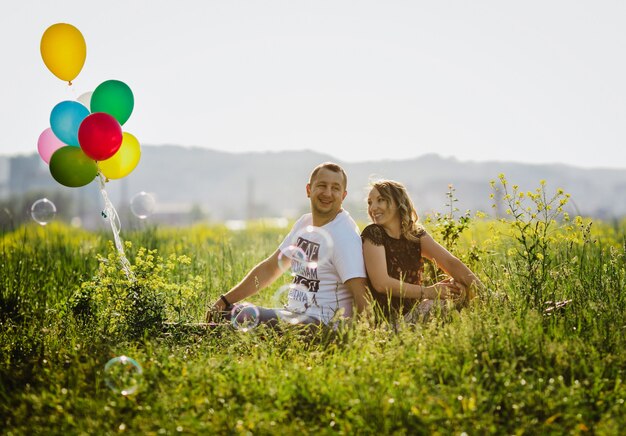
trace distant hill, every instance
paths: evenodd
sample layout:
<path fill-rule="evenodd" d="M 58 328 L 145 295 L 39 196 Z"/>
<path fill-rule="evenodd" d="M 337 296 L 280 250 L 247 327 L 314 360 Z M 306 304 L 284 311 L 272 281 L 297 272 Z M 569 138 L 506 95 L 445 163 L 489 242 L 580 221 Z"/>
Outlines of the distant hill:
<path fill-rule="evenodd" d="M 435 210 L 445 211 L 447 185 L 454 185 L 458 201 L 455 205 L 460 209 L 491 211 L 490 182 L 503 172 L 511 184 L 518 184 L 522 190 L 534 190 L 542 179 L 546 180 L 549 192 L 562 188 L 572 196 L 571 212 L 602 218 L 626 216 L 626 170 L 604 169 L 585 169 L 563 165 L 535 165 L 506 162 L 465 162 L 432 154 L 413 159 L 352 163 L 341 162 L 331 156 L 309 151 L 251 153 L 230 153 L 198 148 L 165 145 L 161 146 L 143 146 L 141 162 L 135 171 L 126 178 L 109 182 L 106 188 L 115 205 L 126 205 L 135 192 L 146 191 L 154 193 L 161 210 L 191 210 L 192 206 L 207 213 L 210 218 L 217 220 L 283 216 L 294 217 L 309 207 L 304 189 L 309 173 L 314 166 L 325 161 L 336 161 L 346 168 L 349 178 L 346 208 L 358 219 L 366 219 L 365 199 L 367 182 L 374 177 L 392 178 L 406 184 L 420 214 Z M 87 187 L 75 189 L 60 186 L 52 179 L 45 164 L 35 152 L 32 156 L 0 156 L 0 198 L 23 194 L 33 190 L 63 190 L 88 203 L 100 204 L 100 196 L 95 182 Z"/>

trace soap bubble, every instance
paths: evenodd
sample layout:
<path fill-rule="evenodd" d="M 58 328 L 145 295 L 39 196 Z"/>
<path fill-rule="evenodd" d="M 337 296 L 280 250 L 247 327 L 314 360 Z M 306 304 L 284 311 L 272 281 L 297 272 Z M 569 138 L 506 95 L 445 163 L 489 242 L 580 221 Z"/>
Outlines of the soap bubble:
<path fill-rule="evenodd" d="M 156 205 L 156 201 L 154 197 L 149 193 L 142 191 L 132 197 L 130 204 L 130 208 L 133 214 L 140 219 L 145 219 L 150 216 L 154 212 Z"/>
<path fill-rule="evenodd" d="M 104 368 L 105 378 L 105 382 L 110 389 L 117 393 L 126 396 L 136 393 L 139 388 L 140 382 L 142 376 L 143 370 L 140 364 L 132 358 L 125 356 L 119 356 L 113 358 L 106 363 Z"/>
<path fill-rule="evenodd" d="M 257 306 L 247 303 L 236 304 L 231 311 L 231 323 L 236 330 L 244 332 L 248 332 L 258 326 L 260 319 L 260 312 Z"/>
<path fill-rule="evenodd" d="M 297 246 L 305 252 L 306 262 L 306 267 L 312 269 L 316 268 L 321 263 L 331 258 L 333 253 L 334 245 L 333 239 L 329 232 L 320 227 L 309 225 L 302 229 L 294 235 L 293 245 Z"/>
<path fill-rule="evenodd" d="M 37 200 L 33 203 L 30 210 L 31 216 L 38 224 L 44 226 L 52 220 L 55 216 L 57 211 L 55 206 L 53 202 L 46 198 Z"/>
<path fill-rule="evenodd" d="M 283 250 L 281 250 L 278 256 L 278 265 L 281 271 L 284 272 L 291 268 L 292 268 L 293 262 L 304 264 L 306 265 L 308 262 L 306 255 L 303 249 L 295 245 L 290 245 Z"/>
<path fill-rule="evenodd" d="M 281 320 L 291 324 L 298 324 L 309 317 L 303 313 L 310 307 L 312 302 L 310 300 L 311 294 L 305 285 L 294 283 L 290 283 L 280 287 L 275 293 L 272 298 L 272 307 L 284 309 L 281 313 Z"/>

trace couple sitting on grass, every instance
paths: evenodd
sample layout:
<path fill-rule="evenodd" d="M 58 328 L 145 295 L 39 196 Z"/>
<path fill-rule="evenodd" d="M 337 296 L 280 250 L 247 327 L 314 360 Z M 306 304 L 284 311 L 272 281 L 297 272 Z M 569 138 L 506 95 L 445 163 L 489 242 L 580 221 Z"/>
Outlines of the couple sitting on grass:
<path fill-rule="evenodd" d="M 216 301 L 207 312 L 207 321 L 216 319 L 216 314 L 230 314 L 234 304 L 271 285 L 283 272 L 290 262 L 294 279 L 284 308 L 258 308 L 259 322 L 275 324 L 282 320 L 307 324 L 329 324 L 343 318 L 353 317 L 353 312 L 364 313 L 376 305 L 385 316 L 393 321 L 400 315 L 413 322 L 440 305 L 461 306 L 475 295 L 475 288 L 482 285 L 469 268 L 434 240 L 418 223 L 418 217 L 408 193 L 402 184 L 394 181 L 380 181 L 372 184 L 368 199 L 368 214 L 372 221 L 359 236 L 357 224 L 341 206 L 347 194 L 347 175 L 337 163 L 323 163 L 312 171 L 305 191 L 310 201 L 311 211 L 300 218 L 275 252 L 252 269 L 243 280 Z M 422 286 L 423 258 L 429 259 L 450 277 L 431 286 Z"/>

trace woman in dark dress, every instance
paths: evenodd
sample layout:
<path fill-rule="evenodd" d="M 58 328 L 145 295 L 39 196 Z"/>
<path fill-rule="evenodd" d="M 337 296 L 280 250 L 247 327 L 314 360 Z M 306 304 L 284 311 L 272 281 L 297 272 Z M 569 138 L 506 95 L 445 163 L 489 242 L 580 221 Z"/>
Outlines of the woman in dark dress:
<path fill-rule="evenodd" d="M 476 288 L 483 286 L 478 279 L 466 265 L 435 241 L 418 222 L 418 216 L 406 189 L 401 183 L 389 180 L 382 180 L 372 184 L 368 197 L 368 213 L 373 222 L 362 231 L 364 259 L 371 293 L 375 301 L 379 304 L 386 316 L 391 317 L 407 314 L 425 316 L 438 301 L 449 300 L 456 306 L 465 304 L 476 295 Z M 430 286 L 422 286 L 423 258 L 428 259 L 447 274 L 450 278 Z M 407 319 L 415 320 L 414 315 Z"/>

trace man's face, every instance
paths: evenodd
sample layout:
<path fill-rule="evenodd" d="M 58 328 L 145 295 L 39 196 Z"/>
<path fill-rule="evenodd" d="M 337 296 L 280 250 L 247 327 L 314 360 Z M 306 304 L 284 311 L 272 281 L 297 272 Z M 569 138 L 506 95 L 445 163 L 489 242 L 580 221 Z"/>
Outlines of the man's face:
<path fill-rule="evenodd" d="M 322 217 L 329 217 L 333 218 L 340 211 L 343 200 L 347 194 L 343 182 L 343 178 L 341 172 L 335 172 L 323 167 L 317 174 L 312 181 L 306 188 L 307 192 L 307 197 L 309 197 L 311 202 L 311 209 L 314 215 Z"/>

